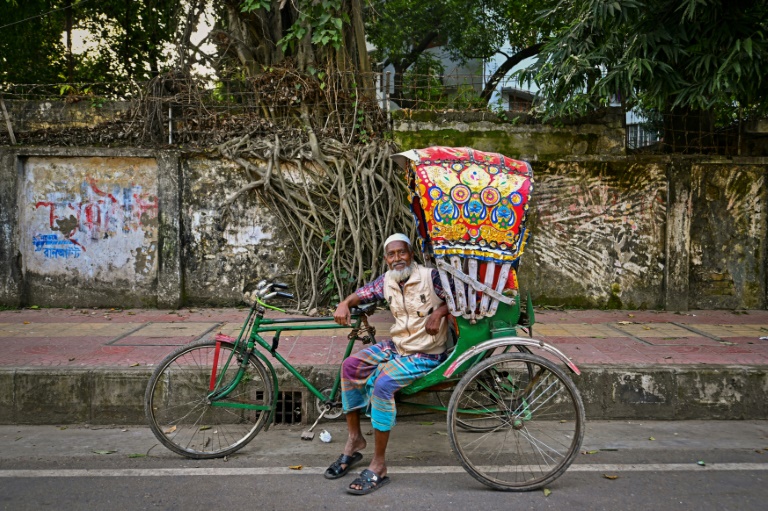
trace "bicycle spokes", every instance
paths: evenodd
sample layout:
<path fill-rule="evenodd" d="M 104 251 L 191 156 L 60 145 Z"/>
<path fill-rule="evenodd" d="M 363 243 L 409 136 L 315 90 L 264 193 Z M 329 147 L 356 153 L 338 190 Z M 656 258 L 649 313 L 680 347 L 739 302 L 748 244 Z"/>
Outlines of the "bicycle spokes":
<path fill-rule="evenodd" d="M 472 368 L 462 379 L 454 392 L 448 411 L 449 433 L 453 449 L 469 473 L 485 484 L 494 488 L 508 490 L 528 490 L 540 487 L 559 476 L 573 460 L 583 437 L 583 406 L 574 385 L 557 366 L 543 358 L 528 354 L 507 353 L 489 358 Z M 459 421 L 474 427 L 459 426 Z"/>

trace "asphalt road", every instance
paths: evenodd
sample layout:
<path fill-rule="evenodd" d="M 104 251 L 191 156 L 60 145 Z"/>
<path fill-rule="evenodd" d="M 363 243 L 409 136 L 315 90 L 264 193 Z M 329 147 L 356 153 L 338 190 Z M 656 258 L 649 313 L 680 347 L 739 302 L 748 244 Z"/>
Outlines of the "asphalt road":
<path fill-rule="evenodd" d="M 344 491 L 353 476 L 327 482 L 320 474 L 339 452 L 344 428 L 339 422 L 322 425 L 335 436 L 331 443 L 300 441 L 300 428 L 275 428 L 261 434 L 241 452 L 226 459 L 195 461 L 175 456 L 157 443 L 147 428 L 100 427 L 0 426 L 0 509 L 109 510 L 158 509 L 201 510 L 235 508 L 288 510 L 365 508 L 439 510 L 547 509 L 592 510 L 764 510 L 768 499 L 768 421 L 710 421 L 642 422 L 589 422 L 583 452 L 572 467 L 545 492 L 505 493 L 487 489 L 464 472 L 451 452 L 443 424 L 401 423 L 393 430 L 389 454 L 390 484 L 369 496 L 353 497 Z M 288 468 L 302 465 L 301 471 Z"/>

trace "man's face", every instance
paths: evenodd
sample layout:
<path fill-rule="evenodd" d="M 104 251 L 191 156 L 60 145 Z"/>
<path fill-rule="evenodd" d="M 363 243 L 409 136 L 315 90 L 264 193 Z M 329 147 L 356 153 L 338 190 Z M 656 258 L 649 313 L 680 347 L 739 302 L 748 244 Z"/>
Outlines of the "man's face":
<path fill-rule="evenodd" d="M 413 257 L 413 254 L 409 245 L 402 241 L 393 241 L 388 244 L 385 249 L 385 259 L 390 270 L 403 270 L 411 265 Z"/>

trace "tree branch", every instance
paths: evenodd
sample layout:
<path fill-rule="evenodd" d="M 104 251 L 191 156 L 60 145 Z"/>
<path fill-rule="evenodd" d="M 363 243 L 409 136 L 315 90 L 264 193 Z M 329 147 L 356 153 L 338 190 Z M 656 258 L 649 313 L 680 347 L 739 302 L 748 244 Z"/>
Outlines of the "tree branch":
<path fill-rule="evenodd" d="M 486 84 L 480 96 L 487 104 L 490 100 L 493 93 L 498 85 L 503 79 L 509 71 L 522 61 L 537 54 L 544 45 L 544 41 L 526 48 L 507 58 L 503 64 L 497 69 Z"/>

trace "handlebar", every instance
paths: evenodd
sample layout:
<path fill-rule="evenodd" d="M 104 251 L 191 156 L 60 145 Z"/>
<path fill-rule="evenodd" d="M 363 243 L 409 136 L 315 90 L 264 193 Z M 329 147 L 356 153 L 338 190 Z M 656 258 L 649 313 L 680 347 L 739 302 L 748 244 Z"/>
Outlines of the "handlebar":
<path fill-rule="evenodd" d="M 294 299 L 294 294 L 282 291 L 289 288 L 288 284 L 280 282 L 270 282 L 263 280 L 256 285 L 256 289 L 250 292 L 244 294 L 244 300 L 250 304 L 254 304 L 261 303 L 262 306 L 273 309 L 282 310 L 264 303 L 275 297 L 286 299 Z M 350 313 L 353 316 L 369 316 L 376 310 L 376 303 L 369 304 L 361 305 L 351 308 Z"/>
<path fill-rule="evenodd" d="M 353 316 L 365 315 L 367 316 L 373 313 L 376 307 L 376 303 L 368 303 L 370 304 L 361 305 L 354 307 L 350 309 L 350 314 Z"/>
<path fill-rule="evenodd" d="M 293 299 L 294 295 L 290 293 L 287 293 L 279 291 L 274 291 L 260 297 L 263 300 L 267 300 L 271 298 L 277 297 L 289 299 Z"/>
<path fill-rule="evenodd" d="M 249 292 L 244 293 L 243 298 L 246 303 L 253 305 L 260 304 L 265 307 L 273 309 L 280 310 L 279 308 L 270 306 L 264 302 L 276 297 L 287 299 L 293 299 L 295 295 L 280 290 L 288 289 L 289 285 L 281 282 L 270 282 L 263 280 L 256 284 L 256 288 Z"/>
<path fill-rule="evenodd" d="M 281 290 L 289 289 L 289 285 L 281 282 L 272 282 L 262 281 L 257 284 L 257 289 L 252 292 L 258 297 L 266 299 L 276 296 L 284 298 L 293 298 L 293 295 L 289 293 L 285 293 L 281 291 L 275 291 L 276 289 Z"/>

